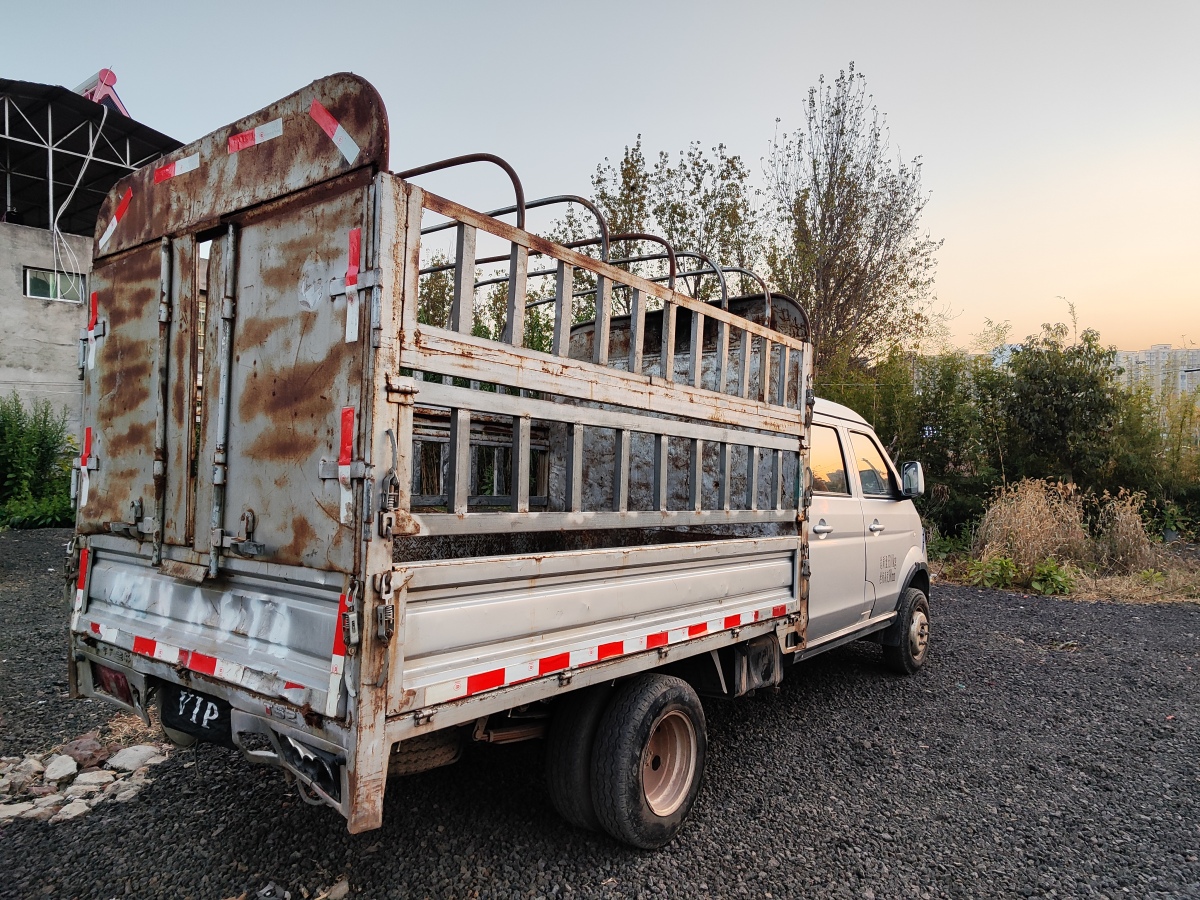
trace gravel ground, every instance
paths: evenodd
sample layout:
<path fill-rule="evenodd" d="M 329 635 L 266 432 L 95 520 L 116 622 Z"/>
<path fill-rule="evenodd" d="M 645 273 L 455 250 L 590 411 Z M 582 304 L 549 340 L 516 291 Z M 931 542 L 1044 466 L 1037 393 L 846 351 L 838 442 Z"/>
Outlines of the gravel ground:
<path fill-rule="evenodd" d="M 300 899 L 347 877 L 353 897 L 854 897 L 1200 897 L 1200 690 L 1197 685 L 1200 608 L 1193 604 L 1146 606 L 1068 602 L 946 586 L 933 591 L 934 645 L 927 669 L 910 680 L 885 674 L 877 647 L 855 644 L 794 668 L 778 694 L 707 706 L 710 762 L 698 803 L 680 837 L 661 852 L 638 852 L 563 825 L 553 814 L 540 779 L 541 743 L 472 748 L 458 765 L 390 783 L 382 830 L 351 837 L 335 812 L 303 806 L 274 770 L 251 768 L 220 748 L 180 752 L 154 771 L 155 782 L 130 804 L 102 806 L 76 822 L 54 826 L 19 821 L 0 830 L 0 897 L 254 897 L 272 881 Z M 62 532 L 1 534 L 0 702 L 5 750 L 42 748 L 98 723 L 102 712 L 62 698 L 63 634 L 58 567 Z"/>

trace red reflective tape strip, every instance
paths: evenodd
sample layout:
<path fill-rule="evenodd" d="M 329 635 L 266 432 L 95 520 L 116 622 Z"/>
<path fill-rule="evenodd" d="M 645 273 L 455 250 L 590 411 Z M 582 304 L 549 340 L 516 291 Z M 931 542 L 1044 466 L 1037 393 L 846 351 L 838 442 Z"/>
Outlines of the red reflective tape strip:
<path fill-rule="evenodd" d="M 780 617 L 785 615 L 787 610 L 785 605 L 777 605 L 772 607 L 772 617 Z"/>
<path fill-rule="evenodd" d="M 668 643 L 668 632 L 664 631 L 653 634 L 647 635 L 646 640 L 646 645 L 647 649 L 652 649 L 657 647 L 664 646 Z"/>
<path fill-rule="evenodd" d="M 504 681 L 504 669 L 501 668 L 478 674 L 469 676 L 467 680 L 467 695 L 483 691 L 490 690 L 503 685 Z"/>
<path fill-rule="evenodd" d="M 197 152 L 155 169 L 154 180 L 156 184 L 177 176 L 199 169 L 199 153 Z"/>
<path fill-rule="evenodd" d="M 186 663 L 188 668 L 202 674 L 215 675 L 218 661 L 217 658 L 192 651 Z"/>
<path fill-rule="evenodd" d="M 88 458 L 91 454 L 92 447 L 93 433 L 91 426 L 85 428 L 83 447 L 81 455 L 81 462 L 84 468 L 86 468 Z"/>
<path fill-rule="evenodd" d="M 733 628 L 740 627 L 741 623 L 741 615 L 725 616 L 724 623 L 725 628 Z"/>
<path fill-rule="evenodd" d="M 131 202 L 132 194 L 132 188 L 127 188 L 114 213 L 114 219 L 117 223 L 123 218 Z"/>
<path fill-rule="evenodd" d="M 688 633 L 688 637 L 692 637 L 704 634 L 707 630 L 707 623 L 701 623 L 699 624 L 689 626 L 687 630 Z"/>
<path fill-rule="evenodd" d="M 344 466 L 350 465 L 353 457 L 354 421 L 355 409 L 351 406 L 341 408 L 341 420 L 339 465 Z"/>
<path fill-rule="evenodd" d="M 157 643 L 155 640 L 138 636 L 134 636 L 133 646 L 132 649 L 134 653 L 147 656 L 153 656 Z"/>
<path fill-rule="evenodd" d="M 539 675 L 543 675 L 565 669 L 569 666 L 570 658 L 569 652 L 543 658 L 538 661 Z"/>
<path fill-rule="evenodd" d="M 88 548 L 84 548 L 80 550 L 79 573 L 77 583 L 77 588 L 81 590 L 85 588 L 87 573 L 89 554 Z"/>
<path fill-rule="evenodd" d="M 98 623 L 92 622 L 90 625 L 90 629 L 94 634 L 99 635 L 101 634 L 101 628 Z"/>
<path fill-rule="evenodd" d="M 344 593 L 340 595 L 338 611 L 335 623 L 335 632 L 332 651 L 332 656 L 346 656 L 346 650 L 342 626 L 343 614 L 348 610 L 348 595 Z"/>
<path fill-rule="evenodd" d="M 306 687 L 304 685 L 289 681 L 285 681 L 284 686 L 284 690 L 300 689 L 304 689 Z"/>
<path fill-rule="evenodd" d="M 158 168 L 154 172 L 154 183 L 158 184 L 174 176 L 175 172 L 175 162 Z"/>
<path fill-rule="evenodd" d="M 98 292 L 92 291 L 90 297 L 90 310 L 88 324 L 88 331 L 94 331 L 98 320 Z"/>
<path fill-rule="evenodd" d="M 329 138 L 334 138 L 339 123 L 318 100 L 314 99 L 309 110 L 310 115 L 317 123 Z"/>
<path fill-rule="evenodd" d="M 228 140 L 228 152 L 232 154 L 281 136 L 283 132 L 283 118 L 277 118 L 249 130 L 230 136 Z"/>
<path fill-rule="evenodd" d="M 357 284 L 359 269 L 359 262 L 361 246 L 361 228 L 350 229 L 349 236 L 348 266 L 345 278 L 345 285 L 349 287 Z"/>
<path fill-rule="evenodd" d="M 611 657 L 623 655 L 624 651 L 624 646 L 623 641 L 619 641 L 602 644 L 598 647 L 597 657 L 599 661 Z"/>

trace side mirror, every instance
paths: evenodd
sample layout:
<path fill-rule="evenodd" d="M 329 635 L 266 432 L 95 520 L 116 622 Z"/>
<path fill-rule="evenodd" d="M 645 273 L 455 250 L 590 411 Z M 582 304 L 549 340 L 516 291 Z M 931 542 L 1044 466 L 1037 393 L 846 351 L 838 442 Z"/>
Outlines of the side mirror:
<path fill-rule="evenodd" d="M 907 498 L 913 498 L 923 496 L 925 489 L 925 483 L 922 465 L 919 461 L 906 461 L 901 464 L 902 495 Z"/>

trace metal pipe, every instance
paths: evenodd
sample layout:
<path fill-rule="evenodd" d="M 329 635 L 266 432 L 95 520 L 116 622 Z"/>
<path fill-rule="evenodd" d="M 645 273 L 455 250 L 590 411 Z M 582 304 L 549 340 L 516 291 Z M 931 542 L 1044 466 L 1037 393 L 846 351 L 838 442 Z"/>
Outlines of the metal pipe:
<path fill-rule="evenodd" d="M 734 272 L 749 276 L 757 281 L 761 287 L 765 298 L 765 320 L 764 324 L 769 328 L 771 327 L 772 313 L 772 296 L 764 279 L 751 270 L 745 268 L 734 266 L 727 266 L 723 268 L 723 272 Z"/>
<path fill-rule="evenodd" d="M 173 262 L 173 251 L 171 238 L 163 236 L 160 243 L 160 300 L 158 314 L 157 407 L 155 430 L 153 467 L 152 472 L 155 494 L 155 504 L 152 561 L 152 565 L 160 565 L 162 561 L 163 534 L 166 512 L 166 475 L 167 455 L 166 440 L 169 394 L 170 333 Z"/>
<path fill-rule="evenodd" d="M 609 255 L 609 238 L 607 224 L 600 210 L 588 199 L 575 195 L 557 195 L 527 202 L 525 206 L 525 210 L 566 203 L 576 203 L 583 206 L 593 213 L 597 221 L 600 234 L 600 242 L 602 246 L 601 259 L 607 263 Z M 452 220 L 422 229 L 422 236 L 456 227 L 458 223 Z M 511 206 L 484 213 L 490 217 L 495 218 L 518 211 L 518 207 Z M 476 260 L 479 263 L 494 262 L 509 258 L 506 256 L 495 259 Z M 422 274 L 427 274 L 428 270 L 422 270 Z M 563 246 L 571 247 L 575 244 L 568 244 Z"/>
<path fill-rule="evenodd" d="M 525 229 L 525 213 L 526 207 L 522 183 L 512 166 L 500 157 L 486 153 L 472 153 L 439 161 L 411 169 L 394 173 L 397 177 L 407 180 L 425 174 L 475 162 L 490 162 L 502 168 L 511 178 L 516 198 L 517 228 Z"/>
<path fill-rule="evenodd" d="M 213 502 L 211 519 L 209 577 L 217 577 L 223 542 L 227 449 L 230 409 L 230 385 L 233 360 L 233 344 L 232 333 L 235 316 L 236 290 L 236 253 L 237 235 L 236 226 L 231 223 L 228 227 L 224 252 L 224 282 L 221 309 L 219 386 L 213 470 Z"/>

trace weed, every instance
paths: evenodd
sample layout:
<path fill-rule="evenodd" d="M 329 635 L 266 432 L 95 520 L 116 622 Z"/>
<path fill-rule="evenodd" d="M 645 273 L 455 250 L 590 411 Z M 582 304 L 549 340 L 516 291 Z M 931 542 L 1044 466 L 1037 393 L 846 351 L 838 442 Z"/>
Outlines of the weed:
<path fill-rule="evenodd" d="M 967 566 L 967 580 L 971 585 L 997 589 L 1002 589 L 1011 587 L 1016 579 L 1017 571 L 1014 561 L 1009 557 L 1001 556 L 991 556 L 976 560 L 972 560 Z"/>
<path fill-rule="evenodd" d="M 36 399 L 27 407 L 15 392 L 6 398 L 0 398 L 0 526 L 28 528 L 70 524 L 72 517 L 71 502 L 69 498 L 72 444 L 68 435 L 65 410 L 57 411 L 46 399 Z"/>
<path fill-rule="evenodd" d="M 1064 595 L 1072 592 L 1075 584 L 1075 577 L 1071 567 L 1060 565 L 1054 558 L 1048 558 L 1035 566 L 1030 585 L 1034 591 L 1046 595 Z"/>

